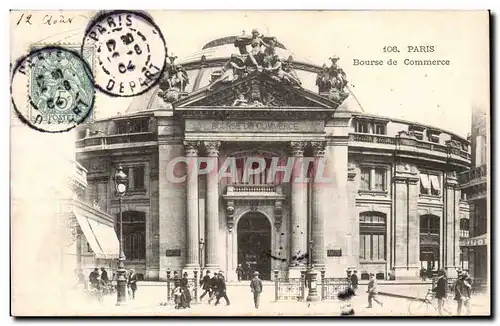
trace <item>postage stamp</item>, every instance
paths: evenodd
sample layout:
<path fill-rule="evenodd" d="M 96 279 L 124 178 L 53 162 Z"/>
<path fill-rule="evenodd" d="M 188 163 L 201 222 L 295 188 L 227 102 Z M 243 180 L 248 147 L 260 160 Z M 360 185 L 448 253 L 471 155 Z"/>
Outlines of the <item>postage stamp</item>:
<path fill-rule="evenodd" d="M 127 97 L 136 96 L 144 93 L 158 83 L 165 67 L 165 60 L 167 53 L 165 40 L 160 30 L 151 18 L 146 13 L 127 11 L 112 11 L 95 17 L 87 29 L 82 44 L 82 49 L 90 45 L 95 47 L 98 64 L 95 74 L 95 87 L 110 96 Z"/>
<path fill-rule="evenodd" d="M 11 86 L 12 102 L 16 112 L 21 120 L 34 129 L 45 132 L 62 132 L 70 130 L 87 118 L 93 108 L 95 96 L 95 92 L 91 70 L 87 63 L 77 52 L 57 46 L 50 46 L 32 50 L 29 54 L 18 61 L 13 71 Z"/>

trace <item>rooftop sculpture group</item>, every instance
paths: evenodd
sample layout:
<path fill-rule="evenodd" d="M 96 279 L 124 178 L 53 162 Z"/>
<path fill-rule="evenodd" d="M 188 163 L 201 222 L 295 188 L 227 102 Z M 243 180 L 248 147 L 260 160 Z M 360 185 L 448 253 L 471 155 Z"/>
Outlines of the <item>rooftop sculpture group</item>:
<path fill-rule="evenodd" d="M 256 72 L 266 74 L 278 82 L 300 88 L 302 84 L 293 66 L 293 59 L 290 55 L 287 59 L 281 58 L 276 52 L 277 47 L 281 46 L 275 37 L 266 37 L 261 34 L 255 28 L 250 35 L 243 35 L 236 37 L 231 40 L 239 52 L 232 55 L 222 68 L 213 71 L 208 89 L 212 91 L 223 85 L 230 84 L 237 80 Z M 334 56 L 330 58 L 331 66 L 324 65 L 317 74 L 316 83 L 319 90 L 319 94 L 339 103 L 343 102 L 349 95 L 346 89 L 348 82 L 345 71 L 337 65 L 338 57 Z M 178 100 L 181 94 L 185 92 L 186 87 L 189 83 L 188 75 L 182 66 L 175 63 L 177 57 L 172 55 L 167 57 L 165 76 L 159 85 L 160 91 L 158 95 L 168 102 L 174 102 Z M 259 101 L 263 104 L 272 104 L 274 99 L 258 100 L 261 96 L 253 95 L 246 99 L 244 94 L 238 94 L 233 105 L 257 105 Z"/>
<path fill-rule="evenodd" d="M 165 77 L 161 81 L 159 85 L 160 91 L 158 94 L 161 97 L 167 102 L 173 102 L 179 99 L 180 93 L 185 92 L 185 88 L 189 83 L 189 79 L 187 73 L 181 65 L 174 64 L 178 56 L 170 56 L 166 58 L 170 61 L 166 63 Z"/>
<path fill-rule="evenodd" d="M 275 37 L 265 37 L 260 34 L 258 30 L 254 29 L 251 36 L 242 35 L 234 40 L 234 46 L 239 49 L 239 54 L 233 54 L 229 60 L 223 67 L 222 70 L 214 72 L 212 76 L 212 82 L 209 89 L 212 90 L 221 85 L 230 83 L 255 71 L 267 73 L 275 80 L 299 87 L 301 82 L 292 65 L 292 56 L 285 60 L 280 57 L 276 52 L 276 47 L 277 41 Z M 247 50 L 250 45 L 250 51 Z"/>
<path fill-rule="evenodd" d="M 348 82 L 347 77 L 343 69 L 337 65 L 339 58 L 334 56 L 330 58 L 331 62 L 331 66 L 323 65 L 322 70 L 318 74 L 316 80 L 316 84 L 319 89 L 319 93 L 328 96 L 329 99 L 339 102 L 341 102 L 347 98 L 349 94 L 344 90 L 347 86 Z"/>

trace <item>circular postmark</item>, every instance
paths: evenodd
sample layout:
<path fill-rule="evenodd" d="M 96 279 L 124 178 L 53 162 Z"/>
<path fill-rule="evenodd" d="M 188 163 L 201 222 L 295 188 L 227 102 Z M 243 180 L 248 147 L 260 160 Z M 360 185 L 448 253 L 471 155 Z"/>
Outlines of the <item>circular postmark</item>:
<path fill-rule="evenodd" d="M 136 96 L 144 93 L 159 82 L 165 68 L 165 59 L 167 55 L 165 40 L 159 28 L 146 13 L 131 11 L 113 11 L 101 14 L 94 18 L 86 30 L 81 49 L 92 45 L 95 49 L 98 66 L 95 72 L 95 87 L 101 91 L 111 96 L 127 97 Z"/>
<path fill-rule="evenodd" d="M 95 91 L 91 70 L 88 64 L 77 52 L 57 46 L 48 46 L 31 51 L 28 55 L 19 59 L 13 69 L 11 81 L 11 98 L 15 112 L 22 121 L 33 129 L 44 132 L 62 132 L 69 131 L 88 117 L 94 105 Z"/>

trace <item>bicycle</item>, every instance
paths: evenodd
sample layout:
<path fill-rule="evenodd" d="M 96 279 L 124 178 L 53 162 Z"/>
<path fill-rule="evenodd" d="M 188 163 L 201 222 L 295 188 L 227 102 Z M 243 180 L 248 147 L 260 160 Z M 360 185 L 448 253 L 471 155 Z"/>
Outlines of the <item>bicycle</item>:
<path fill-rule="evenodd" d="M 408 307 L 409 315 L 439 315 L 438 302 L 436 297 L 435 299 L 434 293 L 430 288 L 424 298 L 416 298 L 411 301 Z M 443 306 L 441 315 L 451 316 L 452 314 L 447 308 Z M 447 301 L 447 299 L 444 300 Z"/>

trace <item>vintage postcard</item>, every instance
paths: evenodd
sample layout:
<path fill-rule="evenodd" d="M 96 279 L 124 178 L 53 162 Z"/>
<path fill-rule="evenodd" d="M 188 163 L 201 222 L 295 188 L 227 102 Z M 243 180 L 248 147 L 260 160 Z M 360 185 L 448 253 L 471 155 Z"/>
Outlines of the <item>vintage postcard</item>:
<path fill-rule="evenodd" d="M 489 12 L 483 11 L 58 11 L 14 10 L 10 12 L 11 106 L 11 313 L 15 316 L 307 316 L 490 316 L 490 117 Z"/>

